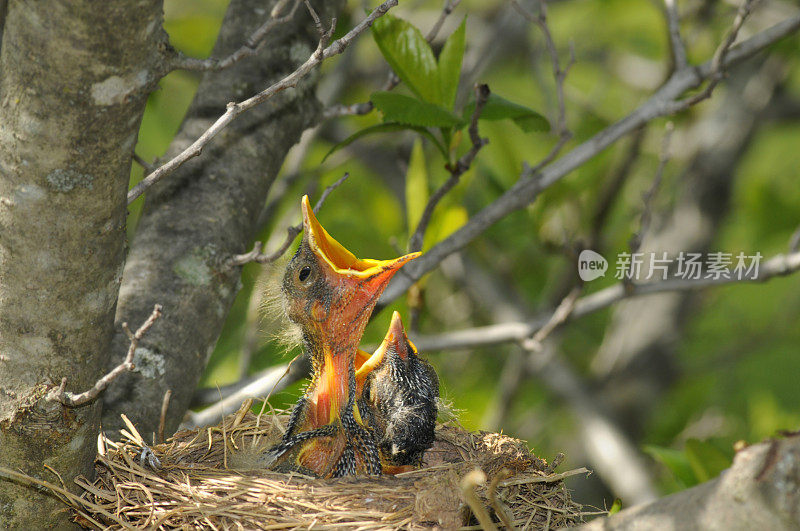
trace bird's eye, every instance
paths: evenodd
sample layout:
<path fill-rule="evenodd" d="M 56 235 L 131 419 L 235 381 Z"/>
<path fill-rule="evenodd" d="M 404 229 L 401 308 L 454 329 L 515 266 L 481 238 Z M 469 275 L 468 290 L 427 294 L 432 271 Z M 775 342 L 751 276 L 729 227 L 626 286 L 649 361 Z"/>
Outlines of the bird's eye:
<path fill-rule="evenodd" d="M 299 282 L 303 282 L 308 279 L 311 274 L 311 269 L 309 266 L 305 266 L 300 269 L 298 276 Z"/>

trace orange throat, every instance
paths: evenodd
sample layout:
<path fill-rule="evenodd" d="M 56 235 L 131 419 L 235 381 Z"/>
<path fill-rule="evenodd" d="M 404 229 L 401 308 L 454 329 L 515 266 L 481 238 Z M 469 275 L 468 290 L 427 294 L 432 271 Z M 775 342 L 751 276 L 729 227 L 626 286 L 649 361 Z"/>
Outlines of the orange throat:
<path fill-rule="evenodd" d="M 348 400 L 349 366 L 353 363 L 352 357 L 342 352 L 334 354 L 326 345 L 323 349 L 323 360 L 312 383 L 313 389 L 309 397 L 310 402 L 308 416 L 309 428 L 314 429 L 330 423 L 338 419 L 341 411 L 346 405 Z"/>

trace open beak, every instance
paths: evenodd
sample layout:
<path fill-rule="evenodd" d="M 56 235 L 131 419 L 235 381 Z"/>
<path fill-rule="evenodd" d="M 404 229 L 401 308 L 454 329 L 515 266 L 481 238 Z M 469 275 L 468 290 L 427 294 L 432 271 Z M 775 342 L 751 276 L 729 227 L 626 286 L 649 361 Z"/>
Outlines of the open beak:
<path fill-rule="evenodd" d="M 418 257 L 420 253 L 411 253 L 392 260 L 359 259 L 332 237 L 328 233 L 321 225 L 317 219 L 312 209 L 307 195 L 302 197 L 302 208 L 304 236 L 310 248 L 320 261 L 328 267 L 334 276 L 338 277 L 344 282 L 358 285 L 372 292 L 375 297 L 375 303 L 393 275 L 406 263 Z"/>
<path fill-rule="evenodd" d="M 357 396 L 360 396 L 366 379 L 371 372 L 380 366 L 389 352 L 393 352 L 399 356 L 402 360 L 408 359 L 409 353 L 409 349 L 416 354 L 416 348 L 408 338 L 401 319 L 399 312 L 395 311 L 392 316 L 391 322 L 388 330 L 381 344 L 375 352 L 370 356 L 366 352 L 359 350 L 356 357 L 356 374 Z"/>
<path fill-rule="evenodd" d="M 312 314 L 319 328 L 332 344 L 344 346 L 345 353 L 333 352 L 327 348 L 323 350 L 323 371 L 318 392 L 318 419 L 331 419 L 338 417 L 338 408 L 347 401 L 348 377 L 363 331 L 375 305 L 391 278 L 405 264 L 421 254 L 413 253 L 391 260 L 359 259 L 328 234 L 315 217 L 307 195 L 302 198 L 303 231 L 303 241 L 313 253 L 324 272 L 326 285 L 331 289 L 332 296 L 327 307 L 312 308 Z"/>

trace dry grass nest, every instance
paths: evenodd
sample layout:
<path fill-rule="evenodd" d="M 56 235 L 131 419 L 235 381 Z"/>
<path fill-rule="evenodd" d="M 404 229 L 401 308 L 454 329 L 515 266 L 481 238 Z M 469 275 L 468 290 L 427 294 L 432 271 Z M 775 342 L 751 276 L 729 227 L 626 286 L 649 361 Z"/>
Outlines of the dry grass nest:
<path fill-rule="evenodd" d="M 573 501 L 562 480 L 567 477 L 588 472 L 585 468 L 555 474 L 551 465 L 532 454 L 524 442 L 498 433 L 468 432 L 452 421 L 437 427 L 435 444 L 425 455 L 423 468 L 393 476 L 316 479 L 297 474 L 284 474 L 253 468 L 254 457 L 280 438 L 286 417 L 272 414 L 256 415 L 242 410 L 216 426 L 178 432 L 165 443 L 149 447 L 131 424 L 122 433 L 125 440 L 116 442 L 99 436 L 95 481 L 75 480 L 83 491 L 79 496 L 52 484 L 45 485 L 70 506 L 76 521 L 87 528 L 136 529 L 252 529 L 333 528 L 356 529 L 482 528 L 547 529 L 580 524 L 586 515 L 595 515 Z"/>

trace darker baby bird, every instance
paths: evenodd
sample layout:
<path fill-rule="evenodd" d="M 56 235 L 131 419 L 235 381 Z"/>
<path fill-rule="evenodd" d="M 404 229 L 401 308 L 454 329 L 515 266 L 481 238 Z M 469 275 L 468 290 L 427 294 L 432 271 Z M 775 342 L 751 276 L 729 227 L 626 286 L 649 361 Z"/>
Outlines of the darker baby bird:
<path fill-rule="evenodd" d="M 384 473 L 402 472 L 409 465 L 420 465 L 424 453 L 434 442 L 435 423 L 438 411 L 439 383 L 436 373 L 431 365 L 418 355 L 417 349 L 407 336 L 399 312 L 394 312 L 389 329 L 382 343 L 371 357 L 360 350 L 356 362 L 359 366 L 356 375 L 359 411 L 366 424 L 373 429 L 378 445 Z"/>
<path fill-rule="evenodd" d="M 376 439 L 371 429 L 365 425 L 356 402 L 355 358 L 364 329 L 378 299 L 393 275 L 406 263 L 420 254 L 415 252 L 393 260 L 383 261 L 357 258 L 328 234 L 317 220 L 309 204 L 308 197 L 302 199 L 303 237 L 300 246 L 287 267 L 282 284 L 286 313 L 301 329 L 303 348 L 312 360 L 312 379 L 304 394 L 293 408 L 286 431 L 280 443 L 269 450 L 265 456 L 266 466 L 281 471 L 297 471 L 319 477 L 336 477 L 359 474 L 379 475 L 382 471 Z"/>

